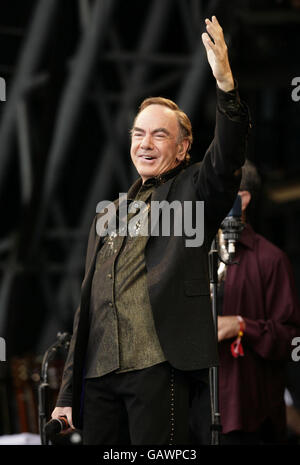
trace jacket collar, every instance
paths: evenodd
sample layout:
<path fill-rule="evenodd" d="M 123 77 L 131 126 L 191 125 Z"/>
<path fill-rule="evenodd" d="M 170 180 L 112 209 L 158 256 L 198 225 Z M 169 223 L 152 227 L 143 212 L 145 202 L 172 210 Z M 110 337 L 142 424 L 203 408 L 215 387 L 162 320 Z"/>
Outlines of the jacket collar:
<path fill-rule="evenodd" d="M 179 165 L 174 168 L 155 177 L 149 178 L 143 184 L 140 177 L 130 188 L 128 192 L 128 199 L 130 200 L 134 199 L 139 191 L 143 189 L 146 189 L 153 186 L 155 187 L 159 187 L 167 181 L 175 177 L 184 167 L 184 163 L 180 163 Z M 156 198 L 155 191 L 154 193 Z"/>

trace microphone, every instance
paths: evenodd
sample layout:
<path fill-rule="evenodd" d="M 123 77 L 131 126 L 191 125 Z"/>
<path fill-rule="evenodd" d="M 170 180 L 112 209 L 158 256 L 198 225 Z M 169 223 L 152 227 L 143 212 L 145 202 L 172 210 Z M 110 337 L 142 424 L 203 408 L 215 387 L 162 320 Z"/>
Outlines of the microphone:
<path fill-rule="evenodd" d="M 231 209 L 226 217 L 222 222 L 220 227 L 223 233 L 224 240 L 227 245 L 228 254 L 229 256 L 229 260 L 232 260 L 235 254 L 235 244 L 239 239 L 240 235 L 244 228 L 244 225 L 241 220 L 242 212 L 241 203 L 241 199 L 240 195 L 237 195 L 236 199 Z"/>
<path fill-rule="evenodd" d="M 49 422 L 45 424 L 44 428 L 44 432 L 46 436 L 51 437 L 59 433 L 64 430 L 68 429 L 70 426 L 66 417 L 67 416 L 60 416 L 59 418 L 50 420 Z"/>

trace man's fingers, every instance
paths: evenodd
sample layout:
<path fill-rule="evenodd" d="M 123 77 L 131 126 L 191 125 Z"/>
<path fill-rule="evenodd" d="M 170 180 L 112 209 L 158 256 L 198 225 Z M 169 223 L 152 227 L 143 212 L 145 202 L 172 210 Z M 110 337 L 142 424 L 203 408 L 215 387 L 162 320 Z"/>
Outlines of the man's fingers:
<path fill-rule="evenodd" d="M 75 428 L 72 422 L 72 414 L 67 414 L 66 417 L 67 415 L 67 419 L 69 424 L 72 429 L 76 429 Z"/>
<path fill-rule="evenodd" d="M 61 416 L 65 416 L 66 417 L 69 424 L 72 429 L 76 429 L 75 428 L 72 422 L 72 408 L 70 407 L 56 407 L 53 411 L 51 417 L 53 419 L 57 419 Z"/>
<path fill-rule="evenodd" d="M 207 33 L 203 33 L 202 36 L 202 40 L 205 47 L 207 51 L 210 50 L 214 50 L 215 45 L 214 44 Z"/>
<path fill-rule="evenodd" d="M 223 41 L 224 37 L 223 36 L 223 31 L 220 25 L 215 17 L 213 16 L 211 22 L 208 18 L 205 20 L 207 32 L 211 35 L 215 43 L 219 43 Z"/>
<path fill-rule="evenodd" d="M 217 18 L 215 17 L 217 16 L 212 16 L 212 23 L 216 25 L 222 30 L 222 27 L 220 25 L 220 23 L 219 23 Z"/>
<path fill-rule="evenodd" d="M 223 30 L 221 26 L 216 17 L 217 16 L 212 16 L 212 18 L 211 20 L 208 18 L 205 19 L 206 24 L 209 25 L 216 30 L 220 32 L 223 32 Z"/>

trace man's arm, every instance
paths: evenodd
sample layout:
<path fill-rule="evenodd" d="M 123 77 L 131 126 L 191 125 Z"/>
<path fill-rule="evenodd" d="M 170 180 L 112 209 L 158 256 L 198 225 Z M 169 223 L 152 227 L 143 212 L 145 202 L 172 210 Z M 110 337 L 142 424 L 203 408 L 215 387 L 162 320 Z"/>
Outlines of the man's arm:
<path fill-rule="evenodd" d="M 66 416 L 69 424 L 74 430 L 74 426 L 72 422 L 72 391 L 73 369 L 73 361 L 75 344 L 76 340 L 77 330 L 79 318 L 80 307 L 78 307 L 75 314 L 73 328 L 73 332 L 66 361 L 64 367 L 61 386 L 56 403 L 56 406 L 51 415 L 51 419 L 56 419 L 61 416 Z"/>
<path fill-rule="evenodd" d="M 228 57 L 228 52 L 222 29 L 215 17 L 211 21 L 207 19 L 206 24 L 207 32 L 201 36 L 207 53 L 207 57 L 217 84 L 217 101 L 216 122 L 214 138 L 206 153 L 202 163 L 194 176 L 194 184 L 200 199 L 205 201 L 205 217 L 210 220 L 211 231 L 215 231 L 232 206 L 238 191 L 241 177 L 241 167 L 244 163 L 246 151 L 246 144 L 250 127 L 248 107 L 240 101 L 237 85 L 233 78 Z"/>
<path fill-rule="evenodd" d="M 74 428 L 72 421 L 72 392 L 73 370 L 73 360 L 79 320 L 80 314 L 80 305 L 75 312 L 73 327 L 73 332 L 63 372 L 62 381 L 55 408 L 50 417 L 54 419 L 60 416 L 66 416 L 71 427 Z M 92 258 L 96 234 L 96 221 L 97 217 L 96 215 L 90 229 L 85 264 L 85 273 L 86 273 Z"/>

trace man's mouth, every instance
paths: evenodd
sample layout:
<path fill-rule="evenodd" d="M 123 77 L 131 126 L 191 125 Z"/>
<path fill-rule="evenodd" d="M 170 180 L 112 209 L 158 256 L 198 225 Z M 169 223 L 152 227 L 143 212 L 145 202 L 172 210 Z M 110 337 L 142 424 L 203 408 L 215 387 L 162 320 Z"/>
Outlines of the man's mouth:
<path fill-rule="evenodd" d="M 139 155 L 139 158 L 142 158 L 146 160 L 153 160 L 157 157 L 155 157 L 148 155 Z"/>

